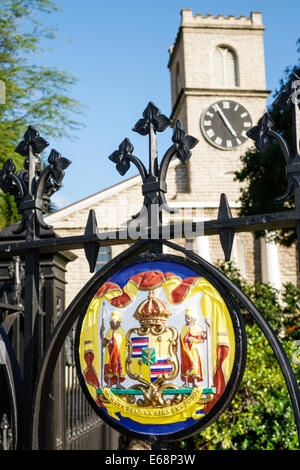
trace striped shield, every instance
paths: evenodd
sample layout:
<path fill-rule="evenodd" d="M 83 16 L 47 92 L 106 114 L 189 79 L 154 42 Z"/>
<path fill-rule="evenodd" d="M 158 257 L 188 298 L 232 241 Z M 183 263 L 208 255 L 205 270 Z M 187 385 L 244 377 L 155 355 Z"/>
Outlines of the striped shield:
<path fill-rule="evenodd" d="M 147 336 L 136 336 L 138 337 L 133 337 L 131 338 L 132 348 L 132 358 L 142 358 L 142 353 L 143 349 L 148 347 L 149 345 L 149 337 Z"/>
<path fill-rule="evenodd" d="M 151 365 L 150 366 L 150 370 L 151 382 L 155 382 L 159 376 L 165 374 L 167 375 L 173 372 L 173 367 L 172 363 L 168 362 L 168 360 L 167 356 L 161 356 L 156 359 L 156 362 Z"/>

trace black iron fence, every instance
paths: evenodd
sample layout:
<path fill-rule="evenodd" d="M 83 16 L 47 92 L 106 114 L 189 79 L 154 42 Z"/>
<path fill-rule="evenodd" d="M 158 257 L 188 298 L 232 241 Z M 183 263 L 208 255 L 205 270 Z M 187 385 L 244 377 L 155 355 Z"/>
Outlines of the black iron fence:
<path fill-rule="evenodd" d="M 64 441 L 57 448 L 72 449 L 101 448 L 105 439 L 103 435 L 105 432 L 105 426 L 101 419 L 97 416 L 87 401 L 84 396 L 77 377 L 74 354 L 74 343 L 75 327 L 73 327 L 65 342 L 65 367 L 64 371 L 65 381 L 64 411 L 65 415 L 64 436 Z M 90 441 L 87 446 L 86 441 Z"/>
<path fill-rule="evenodd" d="M 293 75 L 284 92 L 277 101 L 278 106 L 293 108 L 294 149 L 289 149 L 279 132 L 273 130 L 274 124 L 267 113 L 247 134 L 263 152 L 275 138 L 285 156 L 288 187 L 282 199 L 295 195 L 295 207 L 293 211 L 236 218 L 232 217 L 225 193 L 221 197 L 217 220 L 190 224 L 190 235 L 182 223 L 162 226 L 162 210 L 169 210 L 166 199 L 166 175 L 172 158 L 177 157 L 186 165 L 191 155 L 191 150 L 197 143 L 196 139 L 186 135 L 180 124 L 176 124 L 172 139 L 173 143 L 158 165 L 155 133 L 161 132 L 171 123 L 153 104 L 149 104 L 133 130 L 149 137 L 149 169 L 134 155 L 132 143 L 126 138 L 110 157 L 122 176 L 126 173 L 131 163 L 136 166 L 141 176 L 144 205 L 135 221 L 144 221 L 134 239 L 127 230 L 106 234 L 99 233 L 94 211 L 90 211 L 84 235 L 58 238 L 44 222 L 43 217 L 49 198 L 61 185 L 65 169 L 71 163 L 52 148 L 46 168 L 42 169 L 39 154 L 49 145 L 33 127 L 29 127 L 16 151 L 25 157 L 24 171 L 16 173 L 13 162 L 8 159 L 0 173 L 0 186 L 3 191 L 14 195 L 22 216 L 21 223 L 2 234 L 0 260 L 8 265 L 13 257 L 20 256 L 24 263 L 24 290 L 21 294 L 16 274 L 10 300 L 3 287 L 1 303 L 3 325 L 0 330 L 4 359 L 1 365 L 1 413 L 2 447 L 26 449 L 63 448 L 80 448 L 87 436 L 95 435 L 94 428 L 100 428 L 101 437 L 97 444 L 101 448 L 106 431 L 87 405 L 78 386 L 72 351 L 73 327 L 85 306 L 83 298 L 89 289 L 95 289 L 98 273 L 86 285 L 64 312 L 64 269 L 72 260 L 65 257 L 68 250 L 84 249 L 91 273 L 95 271 L 99 247 L 117 244 L 131 244 L 130 248 L 102 268 L 103 275 L 112 267 L 126 258 L 145 252 L 154 257 L 162 252 L 163 245 L 169 246 L 185 255 L 216 276 L 229 291 L 243 303 L 269 341 L 284 376 L 294 412 L 298 432 L 300 437 L 300 393 L 293 371 L 279 340 L 264 317 L 242 291 L 211 265 L 193 253 L 168 241 L 184 234 L 188 238 L 200 235 L 219 235 L 225 258 L 229 261 L 235 233 L 294 227 L 297 232 L 298 254 L 298 270 L 300 255 L 300 111 L 298 101 L 293 98 L 299 93 L 299 78 Z M 54 447 L 53 438 L 44 432 L 49 422 L 51 429 L 56 429 Z M 10 329 L 15 328 L 20 334 L 15 344 Z M 14 302 L 21 297 L 23 301 L 19 306 Z"/>
<path fill-rule="evenodd" d="M 110 444 L 117 448 L 117 434 L 113 435 L 111 431 L 94 412 L 84 397 L 77 378 L 74 356 L 74 326 L 66 339 L 57 362 L 50 390 L 50 402 L 48 412 L 48 425 L 44 432 L 48 448 L 57 449 L 92 449 L 107 448 Z M 39 288 L 40 307 L 37 318 L 38 340 L 38 357 L 34 360 L 38 365 L 54 328 L 65 310 L 65 278 L 66 264 L 77 257 L 71 253 L 64 253 L 63 255 L 47 257 L 41 257 L 40 263 Z M 24 286 L 25 280 L 24 257 L 16 256 L 1 261 L 0 270 L 0 322 L 12 346 L 17 361 L 22 370 L 23 366 L 24 344 Z M 0 410 L 0 446 L 3 450 L 14 448 L 15 444 L 12 423 L 14 414 L 9 394 L 5 389 L 5 359 L 2 354 L 0 362 L 0 385 L 1 389 Z M 2 242 L 12 237 L 12 230 L 2 232 Z"/>

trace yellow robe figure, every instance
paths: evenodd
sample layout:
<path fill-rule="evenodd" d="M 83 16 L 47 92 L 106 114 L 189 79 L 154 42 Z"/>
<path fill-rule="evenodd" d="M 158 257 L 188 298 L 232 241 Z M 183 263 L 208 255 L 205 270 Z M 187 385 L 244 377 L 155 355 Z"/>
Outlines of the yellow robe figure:
<path fill-rule="evenodd" d="M 195 387 L 199 381 L 203 381 L 204 369 L 200 346 L 205 340 L 205 333 L 201 326 L 197 324 L 196 320 L 197 318 L 194 312 L 190 312 L 187 308 L 185 317 L 186 321 L 186 325 L 182 329 L 180 336 L 181 358 L 181 378 L 185 383 L 186 387 L 191 381 Z"/>
<path fill-rule="evenodd" d="M 105 343 L 104 372 L 104 379 L 109 387 L 115 384 L 120 385 L 125 379 L 126 370 L 125 366 L 126 354 L 126 333 L 120 325 L 120 317 L 114 311 L 110 321 L 111 327 L 106 334 L 104 343 Z"/>

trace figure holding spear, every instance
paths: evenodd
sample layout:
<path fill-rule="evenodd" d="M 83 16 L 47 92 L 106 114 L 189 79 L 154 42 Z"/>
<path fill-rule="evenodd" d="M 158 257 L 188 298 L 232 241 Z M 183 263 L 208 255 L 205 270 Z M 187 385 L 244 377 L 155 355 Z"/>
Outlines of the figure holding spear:
<path fill-rule="evenodd" d="M 181 378 L 184 383 L 184 387 L 188 387 L 191 382 L 193 387 L 198 387 L 200 382 L 202 382 L 204 378 L 204 367 L 201 349 L 201 345 L 207 338 L 207 334 L 198 323 L 198 319 L 196 311 L 192 308 L 187 308 L 185 312 L 185 326 L 182 328 L 180 336 L 181 362 Z"/>
<path fill-rule="evenodd" d="M 101 389 L 103 386 L 103 381 L 104 369 L 103 371 L 104 365 L 104 354 L 103 350 L 104 344 L 103 345 L 104 334 L 104 330 L 105 328 L 104 323 L 106 315 L 106 306 L 104 301 L 103 300 L 101 304 L 102 308 L 102 321 L 100 330 L 101 348 L 101 360 L 100 369 L 101 379 L 100 377 Z"/>
<path fill-rule="evenodd" d="M 104 338 L 104 315 L 106 313 L 104 310 L 102 317 L 102 323 L 100 331 L 100 336 L 102 345 L 101 350 L 101 383 L 103 383 L 103 378 L 106 383 L 106 387 L 110 388 L 115 384 L 117 389 L 125 389 L 121 384 L 125 379 L 125 375 L 126 367 L 125 369 L 126 351 L 126 336 L 125 332 L 121 326 L 121 317 L 120 313 L 116 311 L 112 312 L 110 320 L 110 328 L 107 332 Z M 105 347 L 104 361 L 103 358 L 103 349 Z"/>
<path fill-rule="evenodd" d="M 206 346 L 207 372 L 207 387 L 210 387 L 210 369 L 209 360 L 210 340 L 209 342 L 210 336 L 209 334 L 210 324 L 207 318 L 205 318 L 206 329 L 205 336 L 206 342 Z"/>

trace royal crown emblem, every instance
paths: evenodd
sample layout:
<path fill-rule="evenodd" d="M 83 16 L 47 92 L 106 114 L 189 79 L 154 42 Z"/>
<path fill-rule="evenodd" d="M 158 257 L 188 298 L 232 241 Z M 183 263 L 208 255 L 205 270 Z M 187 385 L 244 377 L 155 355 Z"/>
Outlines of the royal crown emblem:
<path fill-rule="evenodd" d="M 155 296 L 154 290 L 151 290 L 147 299 L 142 302 L 138 307 L 135 312 L 133 316 L 140 322 L 141 326 L 147 327 L 152 326 L 164 326 L 166 321 L 172 314 L 172 313 L 165 303 L 160 299 Z"/>

